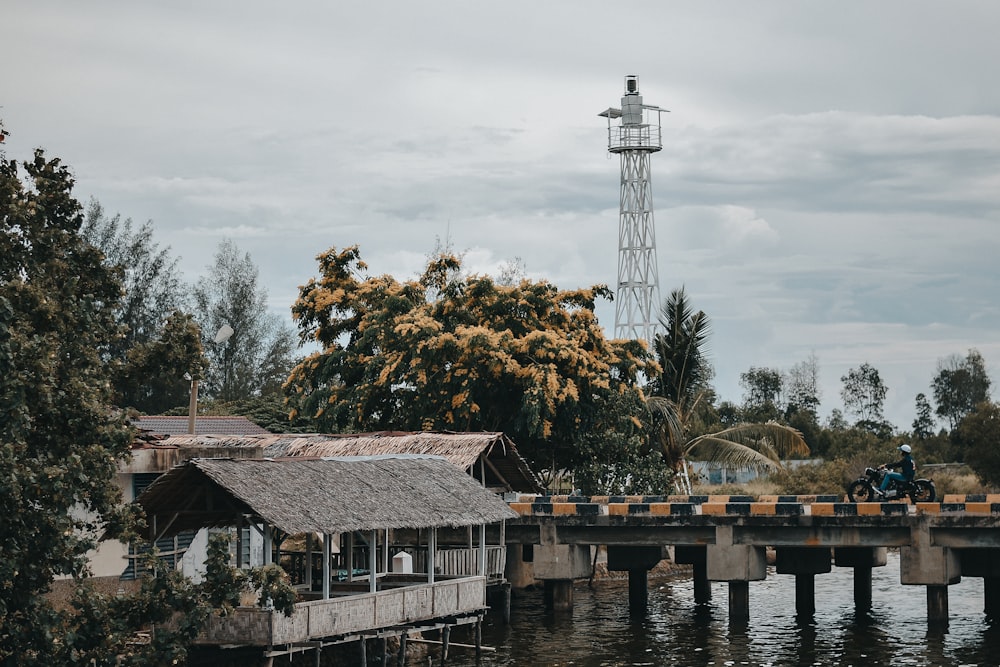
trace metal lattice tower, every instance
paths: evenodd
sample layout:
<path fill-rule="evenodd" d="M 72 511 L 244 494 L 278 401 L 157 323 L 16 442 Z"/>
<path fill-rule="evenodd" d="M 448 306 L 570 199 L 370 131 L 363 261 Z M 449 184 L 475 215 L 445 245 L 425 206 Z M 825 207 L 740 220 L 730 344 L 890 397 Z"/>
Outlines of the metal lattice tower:
<path fill-rule="evenodd" d="M 608 118 L 608 151 L 619 154 L 621 163 L 618 279 L 614 337 L 646 340 L 651 349 L 657 325 L 659 292 L 650 166 L 650 155 L 662 149 L 660 114 L 667 110 L 644 104 L 638 89 L 637 76 L 630 75 L 625 77 L 625 93 L 621 99 L 621 108 L 609 108 L 598 115 Z M 620 125 L 612 125 L 612 119 L 620 119 Z"/>

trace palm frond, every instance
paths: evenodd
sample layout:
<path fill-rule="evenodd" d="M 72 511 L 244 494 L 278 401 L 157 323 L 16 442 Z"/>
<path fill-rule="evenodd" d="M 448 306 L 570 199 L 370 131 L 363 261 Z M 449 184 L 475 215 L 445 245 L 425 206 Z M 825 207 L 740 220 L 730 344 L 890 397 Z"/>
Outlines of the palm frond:
<path fill-rule="evenodd" d="M 701 436 L 690 441 L 685 448 L 687 455 L 695 458 L 718 462 L 732 467 L 762 471 L 780 468 L 782 459 L 794 456 L 807 456 L 809 450 L 800 432 L 793 428 L 772 422 L 762 424 L 742 424 L 725 429 L 719 432 Z"/>
<path fill-rule="evenodd" d="M 660 396 L 651 396 L 646 399 L 646 404 L 651 416 L 652 429 L 650 433 L 659 446 L 669 464 L 675 468 L 684 455 L 684 442 L 685 436 L 684 421 L 678 405 L 670 399 Z"/>

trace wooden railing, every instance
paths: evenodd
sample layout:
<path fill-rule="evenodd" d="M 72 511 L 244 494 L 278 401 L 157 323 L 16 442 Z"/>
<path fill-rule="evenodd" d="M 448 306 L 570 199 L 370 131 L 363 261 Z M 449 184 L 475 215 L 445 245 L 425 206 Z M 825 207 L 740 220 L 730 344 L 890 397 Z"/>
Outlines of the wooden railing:
<path fill-rule="evenodd" d="M 447 576 L 479 576 L 479 547 L 470 548 L 450 546 L 440 546 L 435 553 L 435 574 Z M 497 545 L 486 546 L 486 578 L 492 582 L 503 579 L 506 565 L 506 548 Z M 292 585 L 302 585 L 305 581 L 305 552 L 284 551 L 282 555 L 282 565 L 289 574 Z M 426 573 L 426 547 L 390 546 L 390 553 L 394 555 L 402 551 L 409 553 L 412 558 L 412 568 L 414 573 Z M 347 560 L 344 554 L 335 554 L 331 561 L 332 579 L 336 581 L 346 579 Z M 367 547 L 355 549 L 354 566 L 354 575 L 367 576 L 368 558 Z M 313 590 L 319 590 L 322 578 L 321 552 L 313 552 Z M 382 565 L 380 561 L 378 567 L 381 576 Z"/>
<path fill-rule="evenodd" d="M 418 582 L 419 576 L 389 575 L 378 580 L 383 590 L 372 593 L 349 593 L 328 599 L 296 603 L 291 617 L 273 610 L 241 606 L 225 617 L 212 616 L 195 643 L 203 645 L 240 645 L 271 646 L 339 636 L 476 612 L 486 608 L 486 579 L 482 577 L 448 578 L 431 584 Z"/>

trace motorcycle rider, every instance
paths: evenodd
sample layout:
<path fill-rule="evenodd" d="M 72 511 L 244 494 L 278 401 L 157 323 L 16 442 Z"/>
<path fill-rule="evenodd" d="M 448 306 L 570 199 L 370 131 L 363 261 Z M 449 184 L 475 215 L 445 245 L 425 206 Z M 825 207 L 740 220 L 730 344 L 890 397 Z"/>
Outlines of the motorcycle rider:
<path fill-rule="evenodd" d="M 911 482 L 915 476 L 915 465 L 911 455 L 911 447 L 907 444 L 903 444 L 897 448 L 903 453 L 902 458 L 898 461 L 886 464 L 882 467 L 889 469 L 882 479 L 879 489 L 880 494 L 884 495 L 890 480 L 896 480 L 899 482 Z M 896 467 L 901 470 L 898 473 L 893 471 Z"/>

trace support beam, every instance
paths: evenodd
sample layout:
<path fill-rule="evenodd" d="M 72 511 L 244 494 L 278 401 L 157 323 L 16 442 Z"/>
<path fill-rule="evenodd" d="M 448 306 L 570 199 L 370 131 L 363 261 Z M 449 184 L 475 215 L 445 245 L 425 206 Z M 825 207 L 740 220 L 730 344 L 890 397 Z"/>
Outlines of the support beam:
<path fill-rule="evenodd" d="M 305 544 L 304 575 L 304 583 L 308 591 L 311 591 L 313 582 L 313 570 L 312 566 L 313 558 L 313 542 L 314 536 L 312 532 L 306 534 Z"/>
<path fill-rule="evenodd" d="M 729 582 L 729 621 L 731 625 L 744 625 L 749 621 L 750 615 L 749 611 L 750 607 L 749 594 L 749 581 L 741 580 Z"/>
<path fill-rule="evenodd" d="M 407 633 L 405 632 L 399 635 L 399 647 L 397 657 L 397 667 L 405 667 L 406 661 L 406 653 Z"/>
<path fill-rule="evenodd" d="M 872 609 L 872 572 L 874 567 L 884 567 L 887 562 L 887 549 L 883 547 L 836 547 L 834 551 L 834 564 L 838 567 L 853 567 L 853 586 L 855 609 L 856 613 L 866 613 Z"/>
<path fill-rule="evenodd" d="M 573 596 L 574 584 L 573 580 L 547 579 L 544 582 L 544 594 L 545 606 L 550 609 L 557 611 L 570 611 L 573 607 Z"/>
<path fill-rule="evenodd" d="M 328 533 L 323 533 L 323 551 L 322 564 L 323 568 L 322 579 L 322 599 L 326 600 L 330 598 L 331 582 L 331 566 L 332 544 L 332 535 Z"/>
<path fill-rule="evenodd" d="M 487 574 L 487 568 L 486 529 L 486 524 L 481 524 L 479 531 L 479 548 L 478 552 L 479 556 L 479 563 L 478 574 L 485 577 Z"/>
<path fill-rule="evenodd" d="M 795 581 L 796 614 L 801 617 L 809 617 L 815 615 L 815 575 L 811 574 L 795 574 Z"/>
<path fill-rule="evenodd" d="M 694 600 L 696 604 L 705 604 L 711 600 L 711 585 L 707 576 L 706 553 L 706 547 L 690 546 L 675 546 L 674 551 L 674 561 L 679 564 L 691 564 L 693 570 L 692 574 L 694 590 Z"/>
<path fill-rule="evenodd" d="M 927 606 L 928 622 L 934 624 L 948 623 L 948 590 L 947 585 L 927 585 Z"/>
<path fill-rule="evenodd" d="M 270 524 L 264 521 L 263 528 L 263 565 L 269 565 L 273 564 L 273 539 L 272 528 Z"/>
<path fill-rule="evenodd" d="M 440 656 L 440 666 L 444 667 L 447 661 L 448 655 L 450 636 L 450 626 L 446 625 L 442 630 L 441 636 L 442 640 Z"/>
<path fill-rule="evenodd" d="M 832 569 L 832 556 L 830 547 L 778 547 L 775 553 L 776 572 L 780 574 L 793 574 L 796 578 L 795 586 L 796 594 L 796 612 L 798 616 L 808 617 L 815 614 L 815 575 L 829 573 Z"/>
<path fill-rule="evenodd" d="M 433 584 L 435 580 L 435 553 L 437 549 L 437 530 L 433 526 L 430 530 L 428 538 L 427 557 L 427 582 Z"/>
<path fill-rule="evenodd" d="M 994 619 L 1000 618 L 1000 577 L 991 576 L 989 577 L 984 577 L 984 612 L 989 616 Z"/>
<path fill-rule="evenodd" d="M 871 610 L 872 606 L 872 567 L 858 566 L 853 569 L 853 580 L 855 612 L 866 612 Z"/>
<path fill-rule="evenodd" d="M 628 578 L 629 606 L 630 612 L 638 614 L 645 613 L 648 606 L 648 570 L 641 568 L 637 568 L 628 570 Z"/>
<path fill-rule="evenodd" d="M 373 529 L 370 534 L 369 557 L 369 592 L 373 594 L 377 591 L 377 558 L 378 554 L 377 547 L 377 531 Z"/>

